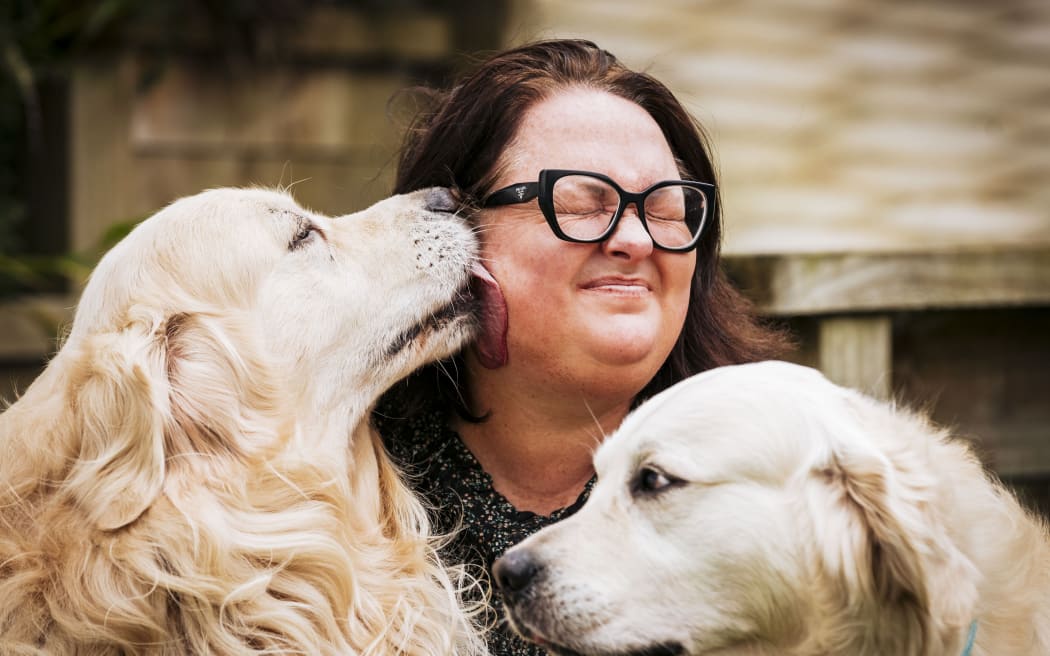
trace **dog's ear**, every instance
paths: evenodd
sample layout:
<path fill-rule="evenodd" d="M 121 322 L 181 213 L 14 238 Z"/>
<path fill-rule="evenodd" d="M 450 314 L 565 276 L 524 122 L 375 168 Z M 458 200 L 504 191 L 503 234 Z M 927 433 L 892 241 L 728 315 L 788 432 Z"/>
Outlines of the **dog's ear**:
<path fill-rule="evenodd" d="M 288 427 L 281 426 L 281 391 L 258 342 L 259 336 L 253 325 L 231 313 L 227 316 L 201 313 L 180 315 L 169 320 L 166 329 L 166 371 L 170 392 L 170 421 L 166 436 L 169 456 L 179 458 L 171 467 L 207 467 L 206 476 L 221 476 L 230 460 L 242 461 L 263 456 L 276 445 L 275 436 Z"/>
<path fill-rule="evenodd" d="M 163 319 L 141 319 L 116 332 L 90 336 L 81 343 L 81 379 L 73 385 L 74 424 L 80 432 L 79 451 L 66 483 L 76 502 L 99 529 L 114 530 L 134 522 L 159 496 L 166 478 L 195 467 L 205 479 L 222 479 L 231 461 L 264 455 L 277 444 L 274 438 L 280 431 L 277 390 L 266 383 L 275 381 L 253 347 L 254 332 L 246 328 L 238 330 L 235 320 L 202 314 L 177 314 Z"/>
<path fill-rule="evenodd" d="M 897 644 L 898 653 L 925 653 L 933 646 L 955 638 L 958 628 L 967 624 L 976 601 L 975 568 L 952 541 L 945 518 L 939 512 L 937 480 L 928 462 L 929 428 L 915 417 L 900 414 L 889 406 L 860 396 L 849 398 L 850 408 L 860 430 L 856 439 L 845 439 L 836 444 L 829 467 L 824 473 L 830 484 L 840 491 L 840 501 L 856 524 L 850 533 L 858 542 L 847 548 L 856 556 L 856 582 L 868 592 L 878 607 L 880 642 L 885 646 Z"/>
<path fill-rule="evenodd" d="M 74 431 L 79 431 L 78 450 L 65 484 L 75 502 L 99 529 L 116 530 L 133 522 L 151 505 L 161 491 L 165 473 L 164 432 L 167 398 L 163 346 L 150 321 L 135 321 L 119 331 L 89 336 L 80 345 L 80 362 L 71 388 Z"/>
<path fill-rule="evenodd" d="M 909 512 L 891 490 L 893 475 L 888 462 L 870 453 L 848 449 L 840 449 L 834 454 L 832 462 L 824 473 L 831 484 L 839 488 L 842 500 L 850 514 L 855 518 L 859 529 L 856 534 L 863 543 L 853 552 L 862 556 L 857 564 L 870 579 L 871 591 L 880 604 L 906 604 L 924 608 L 928 605 L 918 545 L 914 542 Z"/>

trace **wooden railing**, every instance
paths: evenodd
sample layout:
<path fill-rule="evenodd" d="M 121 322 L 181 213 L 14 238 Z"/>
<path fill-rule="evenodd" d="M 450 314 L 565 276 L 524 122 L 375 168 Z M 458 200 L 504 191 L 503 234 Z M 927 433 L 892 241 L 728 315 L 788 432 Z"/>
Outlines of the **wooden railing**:
<path fill-rule="evenodd" d="M 834 381 L 886 398 L 890 395 L 892 382 L 892 313 L 903 311 L 1050 306 L 1050 246 L 1042 245 L 947 251 L 868 253 L 792 254 L 733 256 L 725 258 L 731 276 L 766 315 L 777 317 L 814 317 L 818 323 L 815 349 L 818 367 Z"/>

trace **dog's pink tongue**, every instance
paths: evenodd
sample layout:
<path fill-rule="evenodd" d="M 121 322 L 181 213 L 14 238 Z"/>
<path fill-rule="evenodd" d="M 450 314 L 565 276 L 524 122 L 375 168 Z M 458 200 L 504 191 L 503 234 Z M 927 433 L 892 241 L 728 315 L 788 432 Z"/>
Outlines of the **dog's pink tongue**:
<path fill-rule="evenodd" d="M 489 271 L 479 264 L 475 264 L 472 269 L 472 292 L 480 301 L 479 315 L 481 330 L 474 343 L 474 349 L 482 365 L 491 370 L 504 366 L 508 359 L 507 337 L 508 323 L 508 314 L 505 300 L 499 285 Z"/>

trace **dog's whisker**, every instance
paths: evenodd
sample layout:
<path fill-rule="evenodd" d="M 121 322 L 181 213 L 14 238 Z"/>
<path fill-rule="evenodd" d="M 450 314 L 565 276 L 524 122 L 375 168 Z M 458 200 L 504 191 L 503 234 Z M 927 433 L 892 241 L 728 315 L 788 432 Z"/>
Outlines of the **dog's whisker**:
<path fill-rule="evenodd" d="M 497 226 L 488 225 L 484 226 L 476 226 L 471 228 L 471 231 L 475 237 L 483 237 L 487 235 L 496 234 L 498 231 L 506 229 L 506 226 Z"/>
<path fill-rule="evenodd" d="M 468 403 L 463 393 L 462 387 L 460 384 L 460 373 L 458 363 L 456 359 L 448 359 L 438 363 L 439 370 L 449 381 L 456 394 L 456 402 L 463 407 L 467 407 Z M 449 371 L 448 365 L 451 365 L 452 371 Z"/>
<path fill-rule="evenodd" d="M 480 264 L 484 267 L 491 272 L 492 270 L 491 266 L 496 260 L 493 258 L 484 257 L 479 255 L 479 256 L 475 258 L 475 261 Z"/>
<path fill-rule="evenodd" d="M 583 403 L 596 427 L 597 427 L 598 431 L 597 435 L 593 436 L 594 444 L 592 447 L 592 454 L 608 437 L 600 421 L 594 412 L 589 403 L 586 399 L 583 399 Z"/>

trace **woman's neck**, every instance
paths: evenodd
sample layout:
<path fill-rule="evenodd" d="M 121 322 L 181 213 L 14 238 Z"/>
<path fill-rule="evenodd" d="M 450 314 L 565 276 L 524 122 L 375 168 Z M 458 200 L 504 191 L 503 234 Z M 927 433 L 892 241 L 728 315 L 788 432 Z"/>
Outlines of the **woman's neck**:
<path fill-rule="evenodd" d="M 480 423 L 457 421 L 454 426 L 483 469 L 492 477 L 494 486 L 516 509 L 545 515 L 574 503 L 594 473 L 592 462 L 593 453 L 606 436 L 615 430 L 629 410 L 630 399 L 598 401 L 551 388 L 537 390 L 534 386 L 522 394 L 514 385 L 484 383 L 483 392 L 474 394 L 475 410 L 488 414 L 487 420 Z"/>

